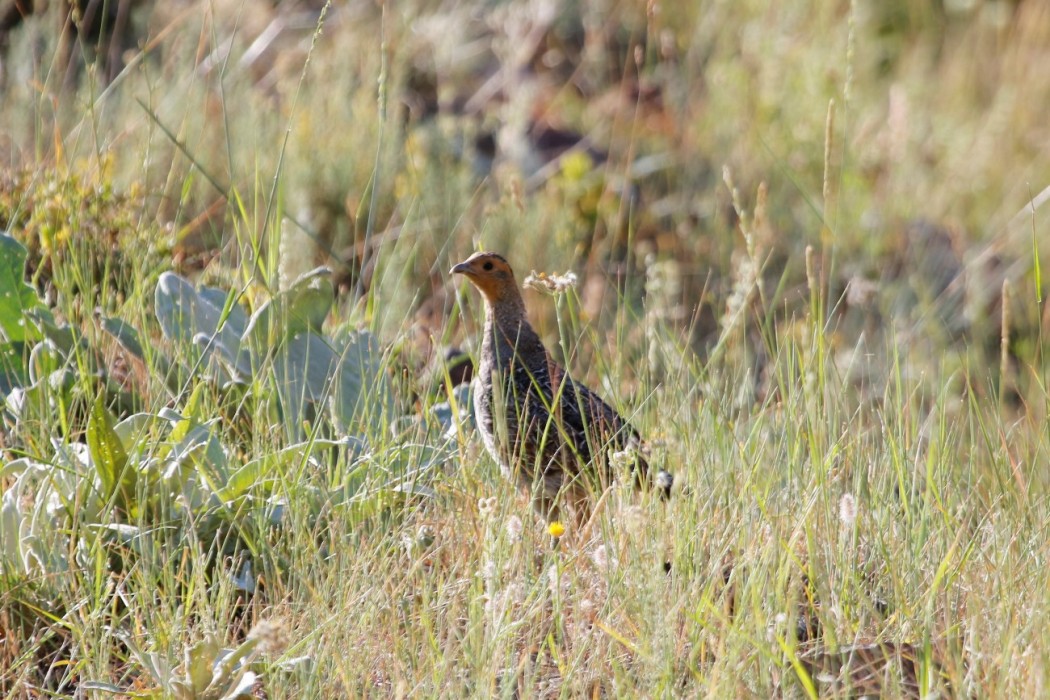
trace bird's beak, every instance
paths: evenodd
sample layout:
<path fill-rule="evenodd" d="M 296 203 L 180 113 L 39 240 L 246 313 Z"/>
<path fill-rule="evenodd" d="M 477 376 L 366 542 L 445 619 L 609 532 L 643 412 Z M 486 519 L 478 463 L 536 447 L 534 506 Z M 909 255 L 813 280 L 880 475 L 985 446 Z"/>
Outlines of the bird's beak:
<path fill-rule="evenodd" d="M 467 274 L 470 270 L 470 265 L 466 262 L 461 262 L 450 269 L 450 274 Z"/>

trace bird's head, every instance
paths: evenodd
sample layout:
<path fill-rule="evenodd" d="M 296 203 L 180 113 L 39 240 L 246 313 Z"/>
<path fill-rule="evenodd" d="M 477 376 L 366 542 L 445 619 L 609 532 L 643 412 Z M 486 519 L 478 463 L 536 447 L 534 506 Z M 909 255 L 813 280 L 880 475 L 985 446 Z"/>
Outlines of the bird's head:
<path fill-rule="evenodd" d="M 490 303 L 495 304 L 509 301 L 520 300 L 520 293 L 517 287 L 512 269 L 504 257 L 492 252 L 476 252 L 464 261 L 451 268 L 450 273 L 464 275 L 474 284 Z"/>

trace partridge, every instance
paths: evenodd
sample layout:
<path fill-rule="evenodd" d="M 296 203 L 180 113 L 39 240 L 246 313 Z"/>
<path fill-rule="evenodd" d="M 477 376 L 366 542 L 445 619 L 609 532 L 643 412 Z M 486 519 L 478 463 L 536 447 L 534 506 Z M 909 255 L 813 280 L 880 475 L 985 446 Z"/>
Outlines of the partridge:
<path fill-rule="evenodd" d="M 486 449 L 507 476 L 532 493 L 534 506 L 543 516 L 554 517 L 561 497 L 575 503 L 610 484 L 614 476 L 611 461 L 629 463 L 641 478 L 649 472 L 639 434 L 622 416 L 584 385 L 572 379 L 566 371 L 554 361 L 526 317 L 525 305 L 508 260 L 493 252 L 477 252 L 451 269 L 452 274 L 463 274 L 483 295 L 485 311 L 484 332 L 474 391 L 475 418 Z M 658 487 L 666 494 L 670 490 L 671 476 L 661 471 L 657 478 Z"/>

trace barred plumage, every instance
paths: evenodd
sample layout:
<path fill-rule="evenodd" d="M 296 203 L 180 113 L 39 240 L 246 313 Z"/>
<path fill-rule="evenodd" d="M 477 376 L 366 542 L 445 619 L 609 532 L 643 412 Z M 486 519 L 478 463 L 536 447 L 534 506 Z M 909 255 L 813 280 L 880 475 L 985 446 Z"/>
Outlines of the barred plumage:
<path fill-rule="evenodd" d="M 550 516 L 560 493 L 575 501 L 585 496 L 589 489 L 607 487 L 614 478 L 608 456 L 610 451 L 627 452 L 626 458 L 642 477 L 649 471 L 638 432 L 604 401 L 555 363 L 527 319 L 524 303 L 509 264 L 501 255 L 480 251 L 450 270 L 467 277 L 483 294 L 485 305 L 484 335 L 475 387 L 475 414 L 485 446 L 505 474 L 533 493 L 537 510 Z M 669 489 L 669 475 L 662 475 L 661 489 Z"/>

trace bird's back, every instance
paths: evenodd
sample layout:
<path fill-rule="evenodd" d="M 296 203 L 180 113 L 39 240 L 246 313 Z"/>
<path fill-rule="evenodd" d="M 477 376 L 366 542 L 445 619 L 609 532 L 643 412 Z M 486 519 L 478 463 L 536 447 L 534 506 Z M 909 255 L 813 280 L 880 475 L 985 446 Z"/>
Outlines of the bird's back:
<path fill-rule="evenodd" d="M 479 390 L 475 396 L 475 409 L 486 447 L 506 472 L 515 473 L 523 484 L 531 487 L 539 475 L 545 496 L 553 498 L 566 483 L 582 489 L 581 478 L 596 477 L 598 486 L 607 486 L 612 478 L 606 452 L 639 447 L 639 435 L 615 410 L 584 385 L 572 379 L 566 371 L 552 359 L 531 327 L 523 323 L 511 333 L 487 322 L 479 371 Z M 647 466 L 638 455 L 638 466 L 643 472 Z"/>

